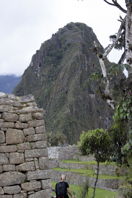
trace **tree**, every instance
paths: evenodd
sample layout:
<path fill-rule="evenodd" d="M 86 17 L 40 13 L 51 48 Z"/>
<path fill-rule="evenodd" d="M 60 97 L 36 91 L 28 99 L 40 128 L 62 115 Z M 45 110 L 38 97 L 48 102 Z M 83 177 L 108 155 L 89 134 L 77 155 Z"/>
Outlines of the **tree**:
<path fill-rule="evenodd" d="M 126 17 L 125 15 L 124 20 L 121 16 L 120 19 L 121 25 L 117 34 L 114 38 L 113 36 L 113 43 L 110 45 L 108 47 L 103 56 L 104 57 L 106 57 L 110 51 L 111 51 L 113 47 L 124 47 L 124 51 L 119 62 L 119 63 L 123 63 L 126 58 L 126 62 L 130 67 L 130 72 L 132 72 L 132 33 L 132 0 L 125 0 L 126 6 L 127 9 L 125 9 L 116 1 L 118 0 L 105 0 L 103 1 L 110 5 L 119 8 L 122 12 L 126 14 Z"/>
<path fill-rule="evenodd" d="M 86 155 L 93 154 L 96 160 L 97 164 L 96 178 L 95 181 L 93 194 L 92 198 L 96 197 L 95 196 L 96 187 L 99 175 L 99 166 L 100 162 L 105 162 L 105 161 L 110 159 L 110 155 L 111 151 L 110 150 L 111 140 L 109 134 L 103 129 L 97 129 L 93 130 L 90 130 L 86 132 L 83 132 L 80 137 L 79 145 L 80 151 L 81 149 L 82 154 Z"/>
<path fill-rule="evenodd" d="M 109 37 L 112 39 L 112 43 L 108 45 L 104 51 L 104 54 L 100 53 L 100 45 L 99 47 L 97 43 L 94 43 L 95 47 L 94 51 L 96 52 L 101 68 L 102 73 L 104 80 L 105 87 L 103 92 L 106 97 L 106 101 L 111 107 L 113 110 L 115 107 L 115 101 L 111 92 L 110 87 L 110 80 L 109 76 L 105 63 L 106 63 L 108 54 L 110 53 L 113 48 L 120 49 L 124 48 L 124 51 L 118 63 L 121 67 L 124 62 L 126 59 L 127 68 L 129 76 L 132 72 L 132 0 L 124 0 L 126 4 L 126 9 L 125 9 L 119 4 L 117 0 L 102 0 L 109 5 L 114 6 L 121 10 L 122 12 L 126 14 L 126 15 L 124 18 L 120 17 L 119 22 L 120 20 L 121 24 L 117 33 L 118 34 L 112 35 Z M 125 66 L 125 65 L 123 66 L 124 68 Z"/>

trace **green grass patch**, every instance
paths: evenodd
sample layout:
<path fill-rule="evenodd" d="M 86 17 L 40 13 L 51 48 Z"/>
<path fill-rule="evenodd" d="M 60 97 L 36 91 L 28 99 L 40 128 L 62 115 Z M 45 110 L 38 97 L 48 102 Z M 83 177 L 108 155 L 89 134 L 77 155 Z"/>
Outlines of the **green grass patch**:
<path fill-rule="evenodd" d="M 95 165 L 98 163 L 95 161 L 86 161 L 72 160 L 63 160 L 60 162 L 67 163 L 73 163 L 78 164 L 91 165 Z M 116 163 L 114 162 L 103 162 L 99 164 L 102 165 L 107 165 L 105 166 L 110 165 L 116 166 Z"/>
<path fill-rule="evenodd" d="M 95 198 L 115 198 L 117 194 L 117 192 L 109 191 L 110 190 L 105 190 L 97 188 L 96 190 L 96 194 Z M 76 185 L 70 185 L 70 190 L 75 197 L 76 198 L 82 198 L 82 194 L 84 187 L 82 186 L 83 187 Z M 88 193 L 88 195 L 84 198 L 91 198 L 93 192 L 93 188 L 89 188 Z M 55 182 L 52 182 L 52 186 L 54 189 L 55 185 Z"/>
<path fill-rule="evenodd" d="M 59 168 L 53 168 L 53 170 L 61 172 L 71 172 L 86 176 L 92 177 L 96 177 L 96 175 L 93 170 L 89 169 L 73 169 Z M 117 176 L 103 175 L 99 175 L 99 179 L 122 179 L 125 177 L 121 176 Z"/>

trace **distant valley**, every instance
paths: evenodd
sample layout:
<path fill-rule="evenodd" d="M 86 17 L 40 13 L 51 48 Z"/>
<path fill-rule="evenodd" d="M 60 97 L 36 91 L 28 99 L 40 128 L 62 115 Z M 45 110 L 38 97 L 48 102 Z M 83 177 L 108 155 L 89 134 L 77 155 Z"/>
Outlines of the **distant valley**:
<path fill-rule="evenodd" d="M 19 76 L 20 77 L 13 75 L 0 75 L 0 92 L 9 93 L 9 94 L 12 93 L 13 90 L 20 81 L 21 77 Z"/>

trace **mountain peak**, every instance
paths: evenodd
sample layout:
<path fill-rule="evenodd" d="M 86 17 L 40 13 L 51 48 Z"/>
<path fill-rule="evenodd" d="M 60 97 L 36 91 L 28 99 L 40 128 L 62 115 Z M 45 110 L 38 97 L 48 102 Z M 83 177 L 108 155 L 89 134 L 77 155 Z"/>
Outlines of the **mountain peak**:
<path fill-rule="evenodd" d="M 29 66 L 23 75 L 20 83 L 15 90 L 15 94 L 20 95 L 32 94 L 34 95 L 39 106 L 44 108 L 46 111 L 45 119 L 46 121 L 46 127 L 48 132 L 59 132 L 63 133 L 67 136 L 68 142 L 72 143 L 78 140 L 80 133 L 84 130 L 93 129 L 98 127 L 102 127 L 107 128 L 110 123 L 110 110 L 106 103 L 97 95 L 97 88 L 99 84 L 99 78 L 97 81 L 93 81 L 92 77 L 95 73 L 99 73 L 100 68 L 98 60 L 95 53 L 93 51 L 94 45 L 94 41 L 98 42 L 102 51 L 103 49 L 92 29 L 86 25 L 82 23 L 75 23 L 71 22 L 62 28 L 59 29 L 58 32 L 52 35 L 52 38 L 43 43 L 40 48 L 33 56 L 31 62 Z"/>

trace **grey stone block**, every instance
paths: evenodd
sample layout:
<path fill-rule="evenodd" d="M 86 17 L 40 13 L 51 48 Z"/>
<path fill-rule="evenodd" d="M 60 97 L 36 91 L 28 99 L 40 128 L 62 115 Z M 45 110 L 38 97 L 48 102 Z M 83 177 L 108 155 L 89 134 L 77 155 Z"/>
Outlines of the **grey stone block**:
<path fill-rule="evenodd" d="M 31 113 L 26 113 L 28 114 L 20 114 L 19 119 L 20 122 L 27 122 L 32 120 L 32 116 Z"/>
<path fill-rule="evenodd" d="M 25 158 L 39 157 L 47 157 L 48 155 L 47 149 L 33 149 L 31 150 L 25 150 Z"/>
<path fill-rule="evenodd" d="M 31 144 L 28 142 L 23 142 L 25 143 L 17 144 L 17 149 L 21 151 L 28 150 L 32 149 L 31 148 Z"/>
<path fill-rule="evenodd" d="M 44 120 L 32 120 L 34 121 L 29 121 L 28 123 L 30 128 L 31 127 L 35 127 L 44 126 Z"/>
<path fill-rule="evenodd" d="M 15 165 L 6 164 L 8 165 L 3 165 L 3 171 L 7 171 L 5 172 L 11 171 L 15 171 Z"/>
<path fill-rule="evenodd" d="M 9 144 L 14 144 L 23 143 L 24 142 L 24 138 L 25 138 L 22 130 L 12 129 L 8 129 L 6 133 L 6 143 Z"/>
<path fill-rule="evenodd" d="M 27 136 L 27 135 L 31 135 L 35 134 L 35 130 L 32 126 L 31 128 L 24 129 L 23 132 L 24 130 L 24 135 Z"/>
<path fill-rule="evenodd" d="M 32 180 L 36 180 L 43 179 L 41 180 L 45 179 L 49 179 L 50 177 L 51 171 L 49 170 L 37 170 L 35 171 L 29 171 L 27 174 L 27 180 L 30 180 L 28 181 Z"/>
<path fill-rule="evenodd" d="M 6 164 L 8 163 L 8 159 L 6 155 L 7 154 L 0 153 L 0 164 L 3 164 L 1 165 Z"/>
<path fill-rule="evenodd" d="M 20 129 L 24 129 L 28 128 L 28 124 L 26 123 L 22 123 L 18 121 L 15 123 L 15 128 Z"/>
<path fill-rule="evenodd" d="M 46 141 L 41 141 L 31 142 L 31 145 L 32 149 L 39 148 L 46 148 L 47 146 L 47 141 L 45 140 Z"/>
<path fill-rule="evenodd" d="M 18 115 L 14 113 L 10 113 L 4 112 L 3 114 L 3 118 L 5 121 L 12 122 L 16 122 L 18 119 Z"/>
<path fill-rule="evenodd" d="M 0 153 L 8 153 L 17 151 L 17 149 L 16 145 L 2 145 L 4 146 L 0 146 Z"/>
<path fill-rule="evenodd" d="M 4 143 L 5 141 L 5 135 L 3 131 L 0 131 L 0 143 Z"/>
<path fill-rule="evenodd" d="M 4 194 L 4 191 L 2 187 L 0 187 L 0 196 Z"/>
<path fill-rule="evenodd" d="M 37 113 L 33 113 L 32 115 L 34 119 L 41 120 L 43 119 L 43 112 L 35 112 Z"/>
<path fill-rule="evenodd" d="M 16 170 L 19 171 L 34 171 L 35 170 L 35 166 L 34 162 L 26 162 L 22 164 L 21 164 L 17 166 L 16 165 Z"/>
<path fill-rule="evenodd" d="M 21 189 L 19 185 L 14 185 L 16 186 L 8 186 L 3 188 L 5 194 L 16 194 L 22 191 L 21 190 Z"/>
<path fill-rule="evenodd" d="M 32 191 L 36 190 L 34 191 L 41 189 L 41 182 L 39 181 L 30 181 L 32 182 L 27 182 L 22 184 L 21 186 L 23 190 L 28 191 Z"/>
<path fill-rule="evenodd" d="M 1 187 L 14 185 L 23 183 L 25 181 L 26 177 L 23 173 L 17 172 L 13 171 L 15 172 L 5 172 L 1 174 L 0 175 L 0 185 Z"/>
<path fill-rule="evenodd" d="M 35 135 L 30 135 L 26 137 L 26 141 L 31 142 L 41 141 L 46 139 L 45 134 L 33 134 Z"/>
<path fill-rule="evenodd" d="M 42 191 L 39 191 L 33 194 L 29 195 L 29 198 L 47 198 L 51 197 L 50 194 L 50 190 L 48 191 L 44 190 L 40 190 Z"/>
<path fill-rule="evenodd" d="M 45 170 L 49 168 L 49 161 L 48 157 L 40 157 L 39 160 L 39 165 L 40 169 Z"/>
<path fill-rule="evenodd" d="M 14 153 L 10 153 L 9 160 L 10 160 L 10 164 L 19 164 L 24 163 L 24 155 L 25 154 L 16 152 Z"/>
<path fill-rule="evenodd" d="M 35 129 L 36 133 L 45 133 L 46 131 L 45 132 L 45 127 L 43 126 L 39 126 L 41 127 L 36 127 Z"/>

